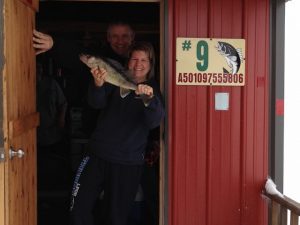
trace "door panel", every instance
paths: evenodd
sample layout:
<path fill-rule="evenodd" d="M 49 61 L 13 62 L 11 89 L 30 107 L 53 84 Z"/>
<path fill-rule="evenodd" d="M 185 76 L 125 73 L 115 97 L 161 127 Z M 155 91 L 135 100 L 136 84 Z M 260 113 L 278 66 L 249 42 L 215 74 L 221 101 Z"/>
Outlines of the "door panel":
<path fill-rule="evenodd" d="M 5 200 L 0 210 L 4 215 L 4 219 L 0 221 L 0 225 L 36 225 L 37 221 L 36 210 L 37 201 L 36 194 L 36 127 L 38 124 L 38 114 L 36 113 L 35 60 L 35 54 L 32 45 L 32 31 L 35 25 L 35 11 L 38 5 L 38 0 L 4 0 L 4 53 L 3 88 L 3 124 L 5 156 L 3 179 L 4 181 L 3 194 Z M 9 148 L 16 150 L 22 149 L 24 155 L 9 157 Z"/>

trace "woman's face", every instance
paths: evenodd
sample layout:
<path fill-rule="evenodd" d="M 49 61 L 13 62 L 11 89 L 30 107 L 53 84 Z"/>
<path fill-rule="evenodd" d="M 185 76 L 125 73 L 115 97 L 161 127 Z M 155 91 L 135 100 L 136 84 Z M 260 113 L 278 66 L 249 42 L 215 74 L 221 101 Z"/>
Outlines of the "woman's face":
<path fill-rule="evenodd" d="M 132 79 L 135 83 L 141 83 L 147 80 L 147 75 L 149 72 L 151 68 L 151 65 L 148 54 L 146 52 L 142 51 L 134 51 L 132 54 L 130 60 L 129 58 L 128 68 L 131 73 Z"/>

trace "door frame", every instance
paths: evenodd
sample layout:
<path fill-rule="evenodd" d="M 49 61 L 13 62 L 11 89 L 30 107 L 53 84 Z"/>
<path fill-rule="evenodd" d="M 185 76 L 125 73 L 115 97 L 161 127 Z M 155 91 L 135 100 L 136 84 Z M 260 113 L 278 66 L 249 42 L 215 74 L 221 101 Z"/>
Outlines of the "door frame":
<path fill-rule="evenodd" d="M 159 37 L 160 46 L 159 55 L 160 61 L 159 59 L 160 67 L 159 65 L 160 79 L 160 88 L 163 94 L 166 111 L 168 111 L 168 100 L 167 81 L 168 77 L 167 68 L 167 50 L 165 47 L 168 40 L 166 33 L 167 33 L 167 9 L 166 5 L 168 0 L 53 0 L 59 2 L 108 2 L 139 3 L 159 3 L 160 24 Z M 167 117 L 168 113 L 167 112 L 164 121 L 160 127 L 160 150 L 159 182 L 159 225 L 164 225 L 168 224 L 168 150 L 167 152 L 168 134 L 166 129 L 167 127 Z M 0 179 L 1 182 L 1 176 Z"/>
<path fill-rule="evenodd" d="M 35 14 L 38 8 L 38 0 L 0 0 L 1 15 L 0 18 L 0 54 L 0 66 L 2 77 L 0 84 L 1 91 L 0 110 L 0 119 L 2 122 L 2 129 L 0 129 L 0 225 L 17 224 L 36 224 L 36 193 L 35 189 L 36 179 L 35 159 L 36 147 L 36 128 L 39 122 L 38 115 L 35 108 L 35 89 L 29 87 L 35 87 L 35 59 L 32 44 L 28 43 L 32 38 L 32 30 L 35 24 L 34 22 Z M 18 27 L 22 26 L 22 30 L 17 34 L 10 29 L 12 23 L 17 23 Z M 13 78 L 26 77 L 24 82 Z M 18 10 L 18 14 L 11 10 L 11 6 Z M 17 72 L 10 68 L 20 68 Z M 16 67 L 12 66 L 15 62 L 19 65 Z M 26 43 L 25 48 L 19 43 Z M 27 98 L 24 102 L 20 96 Z M 17 38 L 11 38 L 13 33 Z M 14 48 L 10 47 L 15 45 L 19 47 Z M 16 50 L 20 51 L 22 54 L 18 54 Z M 20 61 L 25 62 L 20 66 Z M 18 80 L 22 85 L 18 86 Z M 21 107 L 20 102 L 25 103 Z M 18 91 L 14 92 L 17 86 Z M 31 91 L 24 91 L 24 88 Z M 19 150 L 18 153 L 12 150 Z M 25 97 L 30 95 L 30 99 Z M 28 177 L 24 176 L 25 172 Z M 17 205 L 19 208 L 13 207 Z M 20 106 L 14 108 L 13 106 Z M 11 152 L 16 154 L 10 154 Z"/>

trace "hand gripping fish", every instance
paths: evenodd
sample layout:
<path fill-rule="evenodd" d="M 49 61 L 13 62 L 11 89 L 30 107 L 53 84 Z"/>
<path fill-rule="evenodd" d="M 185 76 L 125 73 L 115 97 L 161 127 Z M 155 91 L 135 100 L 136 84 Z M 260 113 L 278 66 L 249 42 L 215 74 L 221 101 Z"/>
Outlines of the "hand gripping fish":
<path fill-rule="evenodd" d="M 122 98 L 126 97 L 130 92 L 130 90 L 135 90 L 137 89 L 137 85 L 133 83 L 133 82 L 129 80 L 128 71 L 124 70 L 124 69 L 121 64 L 114 60 L 106 58 L 102 58 L 83 54 L 80 55 L 80 60 L 84 63 L 90 68 L 96 68 L 94 67 L 103 68 L 107 71 L 107 75 L 105 81 L 114 85 L 120 87 L 120 94 Z"/>

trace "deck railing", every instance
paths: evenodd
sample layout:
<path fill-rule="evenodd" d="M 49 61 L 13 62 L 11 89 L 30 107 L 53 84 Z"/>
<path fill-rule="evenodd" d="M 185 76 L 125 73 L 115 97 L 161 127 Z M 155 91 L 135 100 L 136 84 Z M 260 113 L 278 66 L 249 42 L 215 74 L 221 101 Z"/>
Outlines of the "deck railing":
<path fill-rule="evenodd" d="M 264 195 L 270 200 L 271 214 L 271 218 L 270 216 L 271 221 L 271 225 L 287 225 L 288 219 L 288 213 L 290 213 L 290 225 L 298 225 L 299 218 L 300 214 L 300 203 L 297 202 L 293 200 L 286 196 L 282 197 L 281 197 L 277 195 L 272 195 L 265 192 L 264 191 Z"/>

